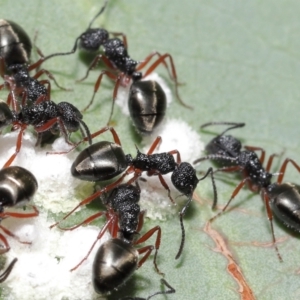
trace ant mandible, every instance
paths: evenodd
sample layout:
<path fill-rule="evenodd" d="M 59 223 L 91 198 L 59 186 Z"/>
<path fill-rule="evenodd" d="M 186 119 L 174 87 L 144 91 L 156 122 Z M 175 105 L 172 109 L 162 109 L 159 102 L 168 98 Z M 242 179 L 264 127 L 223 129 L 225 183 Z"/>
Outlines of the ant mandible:
<path fill-rule="evenodd" d="M 221 212 L 214 217 L 210 219 L 211 223 L 214 220 L 226 210 L 230 203 L 246 183 L 251 191 L 260 193 L 265 205 L 272 233 L 272 241 L 280 261 L 283 261 L 276 244 L 273 222 L 273 213 L 285 226 L 290 227 L 299 232 L 300 230 L 300 219 L 297 212 L 300 208 L 300 188 L 296 185 L 288 183 L 282 183 L 284 175 L 286 171 L 287 164 L 290 163 L 300 172 L 300 166 L 292 159 L 286 158 L 282 164 L 279 171 L 279 175 L 276 183 L 270 183 L 273 175 L 270 171 L 275 154 L 271 155 L 268 160 L 266 169 L 263 166 L 266 151 L 259 147 L 244 146 L 246 150 L 240 151 L 240 142 L 236 139 L 229 136 L 230 138 L 221 139 L 224 133 L 231 129 L 244 126 L 244 123 L 234 123 L 221 122 L 217 123 L 208 123 L 203 125 L 202 128 L 210 125 L 219 124 L 228 124 L 233 126 L 226 130 L 220 135 L 219 135 L 209 143 L 209 148 L 213 153 L 207 155 L 194 161 L 194 164 L 206 160 L 228 161 L 229 165 L 216 171 L 237 171 L 241 170 L 243 173 L 243 179 L 235 188 L 229 200 L 224 207 Z M 260 159 L 255 152 L 256 150 L 261 151 Z M 235 144 L 235 147 L 230 147 Z M 219 141 L 226 141 L 224 143 Z M 218 145 L 217 147 L 211 145 Z"/>

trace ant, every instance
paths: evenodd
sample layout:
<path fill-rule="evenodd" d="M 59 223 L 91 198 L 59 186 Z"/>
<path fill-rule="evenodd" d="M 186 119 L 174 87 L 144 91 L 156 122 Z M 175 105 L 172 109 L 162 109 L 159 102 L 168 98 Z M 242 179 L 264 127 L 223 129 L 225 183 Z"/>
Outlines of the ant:
<path fill-rule="evenodd" d="M 64 135 L 66 143 L 74 146 L 74 144 L 69 141 L 69 134 L 78 130 L 79 128 L 84 138 L 85 136 L 91 145 L 91 135 L 88 127 L 82 119 L 82 115 L 76 107 L 70 103 L 66 102 L 61 102 L 57 104 L 50 100 L 48 101 L 37 101 L 34 105 L 28 106 L 29 105 L 23 106 L 19 112 L 9 109 L 8 105 L 4 102 L 0 102 L 0 116 L 4 117 L 1 125 L 5 126 L 12 123 L 14 130 L 20 129 L 17 140 L 15 152 L 4 165 L 4 168 L 9 166 L 15 158 L 20 150 L 22 143 L 23 132 L 24 132 L 28 125 L 34 126 L 35 131 L 39 134 L 50 130 L 56 133 L 57 129 Z M 41 139 L 41 135 L 38 135 L 37 146 Z M 84 133 L 85 130 L 86 136 Z"/>
<path fill-rule="evenodd" d="M 12 212 L 4 211 L 5 207 L 13 207 L 21 205 L 25 202 L 29 202 L 34 195 L 38 187 L 38 184 L 33 174 L 27 170 L 21 167 L 17 166 L 12 166 L 0 170 L 0 221 L 8 217 L 21 218 L 29 218 L 38 216 L 39 212 L 35 206 L 33 206 L 33 212 L 29 213 Z M 3 243 L 4 247 L 0 250 L 0 254 L 3 254 L 9 251 L 10 247 L 7 240 L 4 235 L 0 233 L 0 239 Z M 18 239 L 13 233 L 4 227 L 5 226 L 0 225 L 0 229 L 6 234 L 16 239 L 21 243 L 28 244 L 28 242 L 23 242 Z M 10 264 L 9 271 L 12 267 Z"/>
<path fill-rule="evenodd" d="M 115 32 L 109 32 L 103 28 L 91 28 L 94 22 L 105 10 L 107 4 L 107 0 L 104 5 L 92 20 L 89 25 L 86 31 L 77 37 L 73 49 L 69 52 L 53 54 L 52 56 L 61 55 L 69 55 L 75 53 L 78 47 L 86 51 L 91 52 L 98 51 L 102 46 L 104 54 L 100 54 L 95 57 L 88 69 L 85 76 L 80 81 L 85 80 L 88 76 L 90 71 L 102 60 L 109 70 L 102 70 L 94 86 L 94 92 L 92 98 L 83 111 L 87 110 L 93 103 L 95 95 L 100 87 L 103 76 L 105 75 L 114 81 L 115 83 L 113 94 L 113 99 L 111 111 L 107 124 L 109 124 L 114 110 L 114 104 L 118 91 L 120 85 L 128 85 L 131 79 L 134 82 L 139 81 L 153 72 L 162 63 L 167 70 L 171 79 L 175 82 L 175 93 L 180 103 L 184 106 L 191 109 L 191 107 L 184 103 L 179 96 L 178 87 L 179 83 L 177 79 L 177 75 L 175 65 L 172 56 L 168 53 L 162 54 L 158 52 L 154 52 L 150 54 L 141 62 L 135 60 L 130 57 L 127 51 L 127 38 L 123 33 Z M 156 56 L 158 57 L 147 70 L 144 74 L 140 71 Z M 109 34 L 113 34 L 114 38 L 109 38 Z M 122 40 L 117 37 L 118 36 L 122 36 Z M 167 62 L 169 59 L 169 65 Z"/>
<path fill-rule="evenodd" d="M 71 271 L 76 270 L 88 257 L 97 242 L 104 234 L 108 230 L 112 238 L 103 243 L 98 250 L 95 257 L 93 265 L 93 284 L 94 288 L 97 293 L 106 293 L 118 288 L 132 275 L 137 268 L 141 267 L 150 255 L 153 250 L 155 250 L 153 261 L 155 269 L 158 274 L 163 275 L 158 268 L 156 261 L 161 239 L 161 228 L 156 226 L 140 237 L 136 238 L 143 226 L 145 211 L 140 211 L 140 207 L 138 203 L 140 199 L 140 189 L 138 185 L 136 186 L 126 184 L 122 184 L 114 188 L 103 202 L 108 209 L 105 211 L 101 211 L 89 217 L 82 222 L 70 228 L 59 228 L 63 230 L 73 230 L 83 225 L 88 224 L 97 218 L 104 216 L 106 217 L 106 222 L 87 254 Z M 150 238 L 155 233 L 157 234 L 155 242 L 155 246 L 151 245 L 136 249 L 135 246 L 144 242 Z M 144 253 L 144 255 L 139 261 L 138 257 Z"/>
<path fill-rule="evenodd" d="M 292 159 L 286 158 L 282 164 L 279 171 L 279 175 L 276 183 L 270 183 L 274 174 L 269 172 L 271 168 L 273 160 L 276 155 L 274 154 L 269 157 L 266 168 L 263 167 L 265 156 L 265 150 L 259 147 L 244 146 L 246 150 L 241 151 L 240 142 L 236 139 L 230 136 L 222 136 L 227 130 L 244 126 L 244 123 L 232 123 L 222 122 L 218 123 L 208 123 L 203 125 L 202 128 L 210 125 L 219 124 L 234 125 L 226 130 L 211 141 L 208 148 L 214 151 L 207 155 L 194 161 L 194 164 L 206 160 L 229 161 L 229 165 L 216 171 L 243 171 L 243 179 L 235 188 L 229 200 L 219 214 L 209 220 L 212 221 L 226 210 L 230 203 L 246 183 L 252 192 L 259 192 L 264 202 L 271 228 L 273 244 L 277 253 L 279 260 L 283 261 L 277 247 L 273 225 L 273 213 L 285 226 L 293 228 L 296 231 L 300 232 L 300 219 L 297 212 L 300 208 L 300 188 L 296 185 L 288 183 L 282 183 L 288 162 L 291 163 L 300 173 L 300 166 Z M 260 159 L 255 152 L 256 150 L 261 151 Z"/>
<path fill-rule="evenodd" d="M 0 76 L 4 78 L 5 82 L 4 84 L 0 85 L 0 90 L 7 85 L 9 86 L 10 92 L 8 99 L 9 106 L 12 100 L 13 102 L 13 109 L 17 111 L 17 102 L 15 93 L 19 96 L 25 93 L 28 101 L 33 102 L 37 101 L 41 97 L 48 99 L 50 98 L 50 82 L 47 80 L 43 80 L 39 81 L 37 80 L 41 75 L 46 74 L 60 89 L 67 90 L 60 86 L 50 72 L 44 69 L 40 70 L 32 77 L 29 74 L 30 71 L 38 68 L 45 60 L 49 59 L 52 55 L 45 57 L 37 47 L 37 51 L 41 58 L 36 62 L 30 65 L 28 65 L 31 54 L 32 46 L 31 40 L 23 28 L 19 25 L 12 21 L 1 19 L 0 22 Z M 46 89 L 45 85 L 49 85 Z"/>
<path fill-rule="evenodd" d="M 14 266 L 18 259 L 16 258 L 14 258 L 3 273 L 1 274 L 0 275 L 0 283 L 4 282 L 7 278 L 11 272 Z"/>
<path fill-rule="evenodd" d="M 120 178 L 94 194 L 80 202 L 74 209 L 64 216 L 63 221 L 80 206 L 88 204 L 103 193 L 111 190 L 119 185 L 126 176 L 133 173 L 133 177 L 126 183 L 130 184 L 135 181 L 146 171 L 148 176 L 158 176 L 161 184 L 168 192 L 168 197 L 174 205 L 176 203 L 171 196 L 171 192 L 169 187 L 162 176 L 172 172 L 171 180 L 175 188 L 184 195 L 189 198 L 179 214 L 182 233 L 182 237 L 179 250 L 176 256 L 176 260 L 180 257 L 185 241 L 185 231 L 183 223 L 183 216 L 185 215 L 187 208 L 191 202 L 193 193 L 198 183 L 209 175 L 211 176 L 214 194 L 214 198 L 213 209 L 217 201 L 217 194 L 212 169 L 213 168 L 209 168 L 205 175 L 198 180 L 195 169 L 188 162 L 181 162 L 180 154 L 178 150 L 174 150 L 167 152 L 152 154 L 161 141 L 161 137 L 157 137 L 146 154 L 142 153 L 137 149 L 137 154 L 134 159 L 130 154 L 125 155 L 123 151 L 119 137 L 112 127 L 105 127 L 90 136 L 94 137 L 106 131 L 111 131 L 115 142 L 102 141 L 91 145 L 79 153 L 72 165 L 71 170 L 72 175 L 78 179 L 90 181 L 102 181 L 111 179 L 124 172 Z M 175 161 L 173 154 L 177 156 L 177 160 Z M 58 222 L 51 227 L 60 223 Z"/>

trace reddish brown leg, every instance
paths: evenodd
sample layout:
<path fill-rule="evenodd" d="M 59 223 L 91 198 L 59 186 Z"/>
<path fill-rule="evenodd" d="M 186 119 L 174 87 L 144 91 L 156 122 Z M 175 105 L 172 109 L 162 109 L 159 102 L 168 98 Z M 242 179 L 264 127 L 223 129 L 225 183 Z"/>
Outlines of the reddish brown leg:
<path fill-rule="evenodd" d="M 273 220 L 273 215 L 269 204 L 270 200 L 267 194 L 263 189 L 262 191 L 262 198 L 263 198 L 267 213 L 267 214 L 270 224 L 272 236 L 272 241 L 279 260 L 281 262 L 283 261 L 278 249 L 277 245 L 276 244 L 276 240 L 274 231 Z"/>
<path fill-rule="evenodd" d="M 245 146 L 244 148 L 250 151 L 261 151 L 261 155 L 259 159 L 262 165 L 264 163 L 265 157 L 265 150 L 263 148 L 259 147 L 249 146 Z"/>
<path fill-rule="evenodd" d="M 142 248 L 138 249 L 139 254 L 146 253 L 140 260 L 138 264 L 138 268 L 142 266 L 143 264 L 147 259 L 151 253 L 153 249 L 155 249 L 155 253 L 153 261 L 153 263 L 157 273 L 161 274 L 159 275 L 165 275 L 158 268 L 156 260 L 157 260 L 157 254 L 160 246 L 161 238 L 161 230 L 160 226 L 156 226 L 143 235 L 142 237 L 137 240 L 134 244 L 137 245 L 144 242 L 150 238 L 154 233 L 158 233 L 157 234 L 155 242 L 155 247 L 151 246 L 146 246 Z"/>
<path fill-rule="evenodd" d="M 150 54 L 145 60 L 145 61 L 140 64 L 138 68 L 139 69 L 143 68 L 146 65 L 155 54 L 158 55 L 159 56 L 157 60 L 150 66 L 144 74 L 143 77 L 147 77 L 150 74 L 161 64 L 162 64 L 167 68 L 170 78 L 174 81 L 175 85 L 175 90 L 176 96 L 180 103 L 184 106 L 188 108 L 192 109 L 192 107 L 184 103 L 180 96 L 178 91 L 178 87 L 179 83 L 178 83 L 175 65 L 172 57 L 170 54 L 166 53 L 162 55 L 155 51 L 154 55 Z M 167 58 L 169 61 L 171 68 L 171 74 L 166 62 Z"/>
<path fill-rule="evenodd" d="M 162 140 L 162 139 L 159 135 L 154 141 L 150 147 L 147 153 L 147 155 L 151 155 L 161 142 Z"/>
<path fill-rule="evenodd" d="M 278 155 L 276 154 L 272 154 L 269 158 L 267 163 L 266 170 L 265 168 L 266 172 L 270 172 L 271 167 L 273 162 L 274 157 L 278 157 Z"/>
<path fill-rule="evenodd" d="M 105 55 L 99 54 L 101 55 L 96 56 L 87 70 L 86 75 L 82 78 L 79 80 L 77 80 L 77 82 L 81 82 L 85 80 L 88 76 L 90 71 L 91 70 L 96 67 L 100 60 L 102 60 L 106 66 L 110 69 L 115 70 L 115 68 L 113 64 L 110 61 Z"/>
<path fill-rule="evenodd" d="M 109 130 L 112 133 L 113 137 L 115 143 L 121 146 L 121 143 L 117 133 L 116 132 L 113 127 L 106 126 L 101 129 L 90 135 L 92 139 L 105 132 Z M 73 146 L 70 150 L 63 152 L 47 152 L 47 154 L 66 154 L 72 151 L 76 148 L 82 143 L 88 141 L 89 139 L 87 136 Z"/>
<path fill-rule="evenodd" d="M 46 96 L 44 95 L 40 96 L 35 103 L 37 104 L 38 102 L 39 104 L 38 100 L 42 97 L 43 97 L 43 101 L 49 101 L 50 99 L 51 89 L 51 85 L 50 81 L 46 80 L 42 80 L 38 82 L 43 85 L 47 85 L 47 92 Z M 40 102 L 42 102 L 41 100 Z"/>
<path fill-rule="evenodd" d="M 58 226 L 59 229 L 66 231 L 71 231 L 83 225 L 86 225 L 90 223 L 96 219 L 108 213 L 105 211 L 101 211 L 89 217 L 80 223 L 74 226 L 67 228 Z M 53 226 L 52 224 L 49 228 L 51 229 Z"/>
<path fill-rule="evenodd" d="M 69 91 L 71 90 L 60 86 L 56 80 L 52 73 L 47 70 L 43 69 L 39 70 L 33 77 L 33 78 L 38 79 L 41 75 L 45 74 L 49 79 L 53 80 L 55 84 L 59 89 L 67 91 Z"/>
<path fill-rule="evenodd" d="M 125 34 L 121 32 L 108 32 L 115 37 L 117 37 L 121 36 L 122 38 L 123 43 L 127 51 L 128 49 L 128 47 L 127 38 Z"/>
<path fill-rule="evenodd" d="M 6 228 L 1 225 L 0 226 L 0 230 L 1 228 L 3 232 L 7 235 L 13 238 L 19 242 L 19 243 L 26 244 L 31 244 L 31 242 L 21 241 L 19 237 L 14 234 Z M 5 251 L 6 253 L 9 249 L 8 247 L 7 251 Z"/>
<path fill-rule="evenodd" d="M 300 171 L 300 167 L 294 160 L 287 158 L 286 158 L 282 165 L 280 169 L 278 178 L 277 183 L 280 184 L 282 183 L 285 172 L 287 165 L 289 162 L 293 164 L 292 165 L 296 168 L 299 173 Z"/>
<path fill-rule="evenodd" d="M 90 203 L 95 199 L 100 196 L 104 193 L 106 193 L 110 191 L 114 188 L 118 186 L 128 174 L 125 172 L 119 179 L 112 183 L 107 185 L 107 186 L 100 190 L 96 192 L 87 198 L 83 200 L 75 207 L 68 213 L 59 221 L 52 225 L 51 226 L 50 228 L 52 228 L 58 225 L 59 223 L 67 218 L 80 207 L 86 205 Z"/>
<path fill-rule="evenodd" d="M 216 215 L 210 219 L 209 218 L 209 222 L 212 222 L 223 213 L 224 213 L 227 208 L 236 195 L 238 194 L 241 189 L 246 183 L 246 182 L 250 181 L 249 180 L 248 176 L 247 178 L 244 178 L 238 185 L 233 192 L 230 199 L 229 200 L 225 206 L 222 210 L 221 212 L 220 212 Z"/>
<path fill-rule="evenodd" d="M 27 125 L 21 125 L 21 127 L 20 131 L 18 135 L 16 146 L 15 152 L 4 165 L 3 168 L 9 167 L 14 160 L 17 155 L 19 152 L 21 148 L 23 135 L 24 132 L 27 127 Z"/>
<path fill-rule="evenodd" d="M 1 219 L 7 217 L 24 218 L 30 218 L 35 217 L 39 215 L 39 213 L 38 209 L 34 206 L 32 206 L 34 212 L 27 213 L 9 212 L 4 212 L 0 214 L 0 217 Z"/>
<path fill-rule="evenodd" d="M 103 70 L 98 77 L 98 78 L 94 86 L 94 92 L 92 97 L 89 103 L 82 111 L 83 112 L 84 112 L 92 105 L 96 94 L 101 84 L 102 79 L 105 74 L 107 76 L 114 81 L 116 81 L 118 77 L 110 71 L 104 70 Z M 114 92 L 115 94 L 115 89 Z"/>
<path fill-rule="evenodd" d="M 142 211 L 140 211 L 139 217 L 138 224 L 136 232 L 140 233 L 138 232 L 140 232 L 142 228 L 144 223 L 144 219 L 146 211 L 144 210 Z"/>
<path fill-rule="evenodd" d="M 111 215 L 110 214 L 109 218 L 105 224 L 102 228 L 96 239 L 92 245 L 86 256 L 74 267 L 69 271 L 73 271 L 77 269 L 88 257 L 92 251 L 98 241 L 99 240 L 101 239 L 105 232 L 111 228 L 112 227 L 114 227 L 114 223 L 117 223 L 118 221 L 118 219 L 116 215 L 115 214 Z"/>
<path fill-rule="evenodd" d="M 10 247 L 7 240 L 4 235 L 0 233 L 0 240 L 2 241 L 4 245 L 4 249 L 1 248 L 0 253 L 1 254 L 3 254 L 9 251 L 10 249 Z"/>
<path fill-rule="evenodd" d="M 164 188 L 168 191 L 168 196 L 171 202 L 175 205 L 176 205 L 176 204 L 172 197 L 171 198 L 171 193 L 170 189 L 164 179 L 162 175 L 160 174 L 158 174 L 158 175 L 160 182 Z"/>

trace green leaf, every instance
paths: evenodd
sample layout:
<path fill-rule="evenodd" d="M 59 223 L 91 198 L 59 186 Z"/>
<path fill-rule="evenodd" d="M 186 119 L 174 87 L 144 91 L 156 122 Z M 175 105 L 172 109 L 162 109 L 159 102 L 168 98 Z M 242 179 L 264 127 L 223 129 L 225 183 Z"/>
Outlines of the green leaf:
<path fill-rule="evenodd" d="M 175 62 L 179 81 L 186 83 L 180 87 L 181 98 L 195 109 L 185 109 L 175 99 L 168 109 L 168 117 L 182 119 L 196 130 L 206 144 L 214 135 L 200 132 L 199 126 L 209 121 L 222 121 L 245 122 L 248 126 L 231 133 L 245 144 L 265 148 L 267 155 L 275 153 L 300 161 L 299 116 L 300 106 L 299 3 L 295 1 L 202 1 L 137 1 L 115 1 L 111 0 L 104 14 L 95 22 L 95 26 L 103 26 L 110 31 L 126 33 L 129 45 L 129 53 L 134 59 L 141 60 L 154 50 L 171 53 Z M 259 196 L 244 188 L 231 205 L 233 209 L 217 219 L 212 225 L 223 237 L 247 284 L 257 299 L 299 299 L 299 269 L 300 253 L 299 236 L 287 230 L 279 222 L 274 222 L 275 234 L 279 241 L 278 247 L 284 261 L 280 263 L 271 244 L 271 233 L 264 206 Z M 158 296 L 154 299 L 242 299 L 238 284 L 227 270 L 227 259 L 216 248 L 213 240 L 204 231 L 205 224 L 216 212 L 211 211 L 212 190 L 209 180 L 199 183 L 196 191 L 203 201 L 194 201 L 185 216 L 186 242 L 183 254 L 178 261 L 174 259 L 180 243 L 180 228 L 178 218 L 172 214 L 166 221 L 146 220 L 146 229 L 160 224 L 163 234 L 161 248 L 158 255 L 159 268 L 166 274 L 166 279 L 176 290 L 176 295 Z M 37 44 L 45 55 L 59 51 L 68 51 L 74 44 L 75 38 L 84 31 L 92 18 L 103 5 L 103 1 L 66 1 L 2 0 L 0 6 L 3 18 L 15 21 L 23 27 L 32 38 L 38 30 Z M 42 67 L 51 71 L 62 86 L 74 88 L 74 92 L 63 92 L 53 86 L 52 99 L 57 102 L 68 101 L 81 108 L 87 104 L 92 94 L 94 83 L 99 73 L 95 70 L 82 84 L 74 81 L 84 76 L 87 66 L 77 53 L 68 57 L 57 57 L 46 62 Z M 119 296 L 132 295 L 146 297 L 160 289 L 159 275 L 155 274 L 151 261 L 147 261 L 119 292 L 107 298 L 114 299 Z M 112 83 L 104 79 L 92 108 L 85 113 L 84 118 L 93 133 L 106 124 L 111 105 Z M 126 153 L 135 153 L 135 143 L 139 146 L 141 141 L 132 128 L 130 120 L 116 106 L 113 118 Z M 240 179 L 229 174 L 221 174 L 216 177 L 220 207 L 226 203 Z M 299 174 L 288 167 L 285 180 L 299 183 Z M 160 67 L 157 72 L 166 78 L 167 82 L 173 87 L 164 68 Z M 280 162 L 275 161 L 272 173 L 279 170 Z M 211 164 L 207 162 L 196 169 L 204 170 Z M 211 128 L 216 134 L 224 128 Z M 5 98 L 6 93 L 2 91 L 1 96 Z M 180 143 L 177 148 L 180 152 Z"/>

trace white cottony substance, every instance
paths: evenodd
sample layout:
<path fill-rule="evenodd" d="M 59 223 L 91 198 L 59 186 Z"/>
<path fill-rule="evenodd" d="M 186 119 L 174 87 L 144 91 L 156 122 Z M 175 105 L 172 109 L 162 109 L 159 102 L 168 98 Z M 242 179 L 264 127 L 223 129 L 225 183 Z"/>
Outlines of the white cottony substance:
<path fill-rule="evenodd" d="M 53 222 L 48 222 L 46 213 L 41 213 L 38 217 L 29 219 L 20 220 L 16 220 L 12 218 L 5 220 L 2 224 L 11 230 L 19 237 L 21 241 L 31 242 L 30 245 L 22 244 L 10 237 L 9 241 L 11 248 L 7 254 L 9 262 L 17 256 L 18 260 L 5 283 L 4 293 L 7 300 L 30 299 L 42 300 L 75 299 L 94 299 L 98 295 L 93 291 L 91 270 L 95 253 L 99 247 L 100 242 L 98 242 L 89 257 L 79 268 L 70 273 L 70 269 L 76 266 L 85 256 L 99 233 L 99 228 L 94 226 L 80 227 L 73 231 L 68 231 L 62 232 L 55 228 L 50 230 L 49 227 Z M 107 239 L 108 234 L 100 241 L 103 242 Z"/>
<path fill-rule="evenodd" d="M 67 154 L 47 154 L 47 152 L 59 151 L 58 152 L 69 150 L 70 146 L 66 144 L 63 137 L 58 138 L 51 146 L 41 148 L 35 147 L 36 139 L 28 130 L 23 136 L 22 148 L 11 165 L 21 166 L 29 170 L 36 178 L 38 182 L 38 190 L 34 200 L 35 204 L 55 213 L 64 212 L 69 212 L 80 200 L 93 192 L 93 184 L 81 181 L 72 177 L 70 170 L 72 163 L 78 153 L 75 150 Z M 18 132 L 16 132 L 8 133 L 1 137 L 0 150 L 1 155 L 0 160 L 1 168 L 15 151 L 16 143 Z"/>
<path fill-rule="evenodd" d="M 91 280 L 92 264 L 96 250 L 100 247 L 100 241 L 95 247 L 88 259 L 74 272 L 69 271 L 85 256 L 99 233 L 100 228 L 93 226 L 80 227 L 72 231 L 59 231 L 56 227 L 50 230 L 49 226 L 55 222 L 47 219 L 47 212 L 68 212 L 72 209 L 83 199 L 93 193 L 93 184 L 75 179 L 71 176 L 70 169 L 72 163 L 77 154 L 76 150 L 68 154 L 46 154 L 46 152 L 57 151 L 65 151 L 69 147 L 61 137 L 51 146 L 41 149 L 35 147 L 36 138 L 26 131 L 24 135 L 21 150 L 12 165 L 17 165 L 25 167 L 35 175 L 39 185 L 37 193 L 34 199 L 34 204 L 38 206 L 40 213 L 38 217 L 27 219 L 10 218 L 3 220 L 1 224 L 9 229 L 23 241 L 31 242 L 30 245 L 20 243 L 12 238 L 7 237 L 11 250 L 7 253 L 8 263 L 17 256 L 18 260 L 8 279 L 3 283 L 5 299 L 14 300 L 24 299 L 37 300 L 49 299 L 56 300 L 66 299 L 70 300 L 85 299 L 95 299 L 100 296 L 94 292 Z M 171 151 L 176 149 L 180 151 L 182 161 L 191 162 L 200 156 L 204 147 L 197 133 L 190 128 L 185 122 L 166 118 L 162 124 L 152 136 L 144 139 L 142 152 L 146 154 L 157 135 L 162 136 L 162 143 L 154 152 L 158 153 Z M 178 209 L 167 196 L 167 192 L 160 182 L 157 176 L 148 177 L 145 175 L 146 182 L 140 181 L 141 191 L 141 209 L 147 209 L 147 217 L 154 219 L 165 219 L 171 216 L 177 215 Z M 14 152 L 18 131 L 1 136 L 0 154 L 0 161 L 1 167 Z M 174 190 L 169 174 L 163 176 L 171 191 L 173 198 L 177 202 L 176 196 L 179 194 Z M 182 196 L 182 201 L 186 201 L 186 197 Z M 108 234 L 103 239 L 107 239 Z"/>

